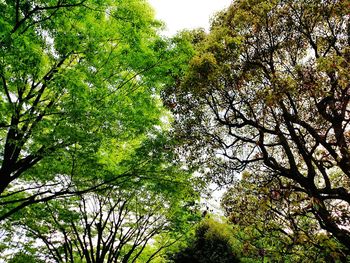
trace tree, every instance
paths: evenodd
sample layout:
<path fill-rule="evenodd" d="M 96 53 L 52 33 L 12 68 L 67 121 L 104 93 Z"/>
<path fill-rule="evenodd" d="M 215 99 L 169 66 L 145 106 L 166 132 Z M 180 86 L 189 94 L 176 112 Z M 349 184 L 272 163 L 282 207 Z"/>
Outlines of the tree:
<path fill-rule="evenodd" d="M 76 0 L 63 1 L 59 0 L 51 1 L 1 1 L 0 36 L 0 105 L 1 109 L 0 126 L 0 203 L 1 207 L 0 220 L 7 218 L 27 205 L 77 193 L 81 194 L 112 182 L 120 177 L 133 176 L 133 172 L 125 167 L 112 173 L 102 161 L 109 158 L 105 155 L 113 152 L 116 164 L 122 161 L 121 152 L 125 152 L 124 156 L 130 156 L 156 125 L 162 125 L 159 117 L 163 114 L 157 94 L 157 83 L 146 75 L 158 65 L 162 51 L 156 52 L 156 45 L 162 41 L 156 36 L 156 31 L 160 24 L 154 20 L 152 11 L 145 1 L 135 0 L 131 1 L 117 0 L 104 1 Z"/>
<path fill-rule="evenodd" d="M 48 262 L 138 262 L 138 258 L 142 256 L 145 249 L 151 241 L 155 242 L 155 238 L 161 234 L 164 235 L 173 229 L 172 214 L 181 207 L 175 207 L 176 203 L 166 199 L 158 193 L 151 193 L 143 189 L 128 191 L 115 188 L 106 193 L 81 195 L 69 201 L 65 198 L 65 204 L 55 201 L 45 204 L 33 206 L 27 213 L 28 220 L 23 224 L 14 223 L 20 230 L 22 237 L 25 233 L 34 246 L 36 258 L 41 258 Z M 172 245 L 181 237 L 183 233 L 173 231 L 166 242 L 154 243 L 154 248 L 144 262 L 149 262 L 165 248 Z"/>
<path fill-rule="evenodd" d="M 181 85 L 173 94 L 178 106 L 174 110 L 178 117 L 177 122 L 179 135 L 191 142 L 187 147 L 192 159 L 204 165 L 206 171 L 218 182 L 228 182 L 233 179 L 234 175 L 245 170 L 251 173 L 254 177 L 256 184 L 262 187 L 273 180 L 277 183 L 276 191 L 290 190 L 301 195 L 294 201 L 302 203 L 305 213 L 312 214 L 322 228 L 335 237 L 350 251 L 349 213 L 350 195 L 349 178 L 350 174 L 349 157 L 349 46 L 350 40 L 349 27 L 349 1 L 269 1 L 241 0 L 235 2 L 226 10 L 222 12 L 214 19 L 210 34 L 201 44 Z"/>
<path fill-rule="evenodd" d="M 23 253 L 25 252 L 20 252 L 16 254 L 7 262 L 12 263 L 26 263 L 24 262 L 33 263 L 42 263 L 44 262 L 40 260 L 29 254 Z"/>
<path fill-rule="evenodd" d="M 242 252 L 241 259 L 250 262 L 254 262 L 265 259 L 276 262 L 347 262 L 346 256 L 343 251 L 344 247 L 333 237 L 325 232 L 320 230 L 317 220 L 312 216 L 311 212 L 306 212 L 304 203 L 300 201 L 302 194 L 293 192 L 290 188 L 283 191 L 274 190 L 279 183 L 272 182 L 268 185 L 257 185 L 254 180 L 254 177 L 245 172 L 243 178 L 231 185 L 221 200 L 225 215 L 231 223 L 233 229 L 232 234 L 239 242 L 239 247 Z M 308 196 L 304 195 L 304 200 L 307 200 Z"/>
<path fill-rule="evenodd" d="M 232 242 L 231 237 L 231 233 L 226 227 L 227 225 L 215 221 L 210 219 L 206 219 L 197 226 L 194 238 L 190 242 L 187 247 L 170 256 L 171 262 L 182 263 L 191 263 L 189 262 L 198 263 L 204 263 L 219 262 L 223 263 L 228 262 L 232 263 L 236 262 L 240 262 L 235 253 Z"/>
<path fill-rule="evenodd" d="M 164 134 L 153 134 L 149 139 L 144 141 L 137 151 L 114 167 L 115 157 L 108 166 L 112 171 L 122 169 L 134 164 L 143 162 L 142 166 L 138 165 L 132 172 L 138 176 L 120 178 L 111 185 L 85 193 L 32 205 L 21 210 L 2 223 L 1 227 L 5 232 L 1 240 L 3 255 L 10 251 L 31 251 L 36 258 L 40 258 L 47 262 L 149 262 L 162 255 L 164 250 L 185 237 L 187 232 L 199 218 L 196 211 L 197 192 L 193 190 L 194 185 L 190 180 L 190 174 L 178 165 L 171 164 L 172 156 L 171 151 L 162 151 L 165 145 L 170 144 L 169 138 Z M 146 161 L 144 155 L 151 155 Z"/>

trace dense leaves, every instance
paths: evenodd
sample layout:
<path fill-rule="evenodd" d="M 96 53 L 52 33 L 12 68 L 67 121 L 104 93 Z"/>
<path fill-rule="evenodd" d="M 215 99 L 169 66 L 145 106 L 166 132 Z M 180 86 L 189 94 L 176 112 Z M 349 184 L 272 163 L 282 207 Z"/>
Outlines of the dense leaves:
<path fill-rule="evenodd" d="M 11 229 L 12 235 L 22 236 L 19 241 L 7 240 L 8 249 L 15 251 L 19 249 L 28 250 L 33 250 L 36 258 L 49 262 L 149 262 L 165 249 L 178 241 L 196 220 L 196 216 L 191 214 L 190 207 L 184 207 L 185 204 L 178 199 L 180 190 L 172 195 L 173 199 L 159 192 L 151 191 L 144 186 L 131 189 L 110 188 L 107 192 L 81 195 L 73 198 L 35 205 L 28 209 L 22 211 L 19 219 L 12 222 L 16 229 Z M 144 261 L 139 261 L 142 256 Z"/>
<path fill-rule="evenodd" d="M 277 192 L 290 191 L 295 193 L 294 200 L 302 205 L 300 212 L 305 216 L 310 215 L 317 220 L 320 226 L 350 249 L 350 234 L 348 230 L 349 218 L 349 138 L 349 1 L 259 1 L 243 0 L 234 2 L 229 9 L 219 14 L 213 22 L 211 32 L 199 46 L 197 55 L 193 58 L 190 68 L 179 89 L 168 91 L 173 95 L 178 107 L 174 109 L 178 117 L 177 122 L 179 135 L 187 138 L 191 142 L 188 147 L 191 159 L 204 166 L 213 179 L 220 183 L 232 181 L 235 175 L 245 170 L 251 173 L 258 187 L 270 187 L 270 182 L 274 181 L 273 189 Z"/>
<path fill-rule="evenodd" d="M 0 146 L 1 156 L 0 181 L 1 206 L 0 219 L 4 219 L 23 207 L 30 204 L 60 196 L 88 191 L 122 176 L 131 176 L 130 166 L 111 171 L 105 164 L 105 159 L 113 160 L 116 165 L 129 158 L 152 131 L 156 125 L 161 125 L 160 117 L 163 115 L 160 102 L 156 95 L 158 84 L 147 77 L 148 72 L 157 65 L 162 56 L 153 49 L 157 40 L 156 31 L 160 24 L 154 20 L 150 7 L 143 1 L 84 1 L 4 1 L 0 2 L 1 21 L 0 71 L 1 81 L 1 95 Z"/>
<path fill-rule="evenodd" d="M 185 236 L 187 231 L 198 218 L 195 207 L 198 195 L 193 189 L 190 172 L 183 163 L 174 163 L 171 145 L 175 143 L 167 134 L 171 120 L 170 115 L 162 106 L 160 91 L 163 84 L 175 81 L 172 77 L 166 78 L 169 66 L 178 63 L 180 72 L 192 49 L 180 38 L 167 41 L 156 34 L 162 24 L 154 19 L 152 10 L 144 0 L 79 1 L 57 0 L 51 1 L 0 1 L 0 11 L 3 15 L 0 19 L 0 98 L 1 115 L 0 120 L 0 183 L 1 259 L 13 262 L 29 261 L 62 262 L 133 262 L 138 261 L 145 262 L 153 260 L 167 248 Z"/>
<path fill-rule="evenodd" d="M 231 223 L 233 228 L 232 235 L 239 241 L 242 254 L 242 261 L 244 258 L 248 262 L 255 262 L 262 258 L 279 262 L 347 262 L 346 255 L 343 251 L 344 247 L 335 238 L 325 232 L 320 230 L 317 220 L 313 217 L 312 213 L 304 210 L 305 205 L 309 200 L 305 194 L 303 198 L 304 201 L 300 202 L 301 194 L 293 192 L 292 189 L 286 189 L 282 191 L 276 190 L 276 184 L 272 183 L 268 185 L 263 186 L 255 184 L 253 177 L 245 173 L 243 178 L 239 181 L 233 184 L 230 188 L 224 195 L 222 201 L 222 206 L 225 210 L 225 214 Z"/>
<path fill-rule="evenodd" d="M 350 33 L 349 1 L 237 0 L 213 19 L 210 34 L 201 30 L 185 31 L 168 40 L 156 35 L 162 24 L 154 19 L 152 10 L 144 0 L 81 0 L 19 1 L 0 0 L 0 214 L 2 259 L 12 262 L 167 262 L 255 262 L 259 261 L 288 262 L 347 262 L 350 249 L 350 183 L 349 88 Z M 203 179 L 228 186 L 221 205 L 230 224 L 205 219 L 193 230 L 193 225 L 198 219 L 198 190 L 203 190 Z"/>
<path fill-rule="evenodd" d="M 235 254 L 234 250 L 231 236 L 232 232 L 228 229 L 227 230 L 227 225 L 213 221 L 215 220 L 206 219 L 198 225 L 193 239 L 189 245 L 173 255 L 170 256 L 172 262 L 181 263 L 209 263 L 216 262 L 229 263 L 240 262 Z"/>

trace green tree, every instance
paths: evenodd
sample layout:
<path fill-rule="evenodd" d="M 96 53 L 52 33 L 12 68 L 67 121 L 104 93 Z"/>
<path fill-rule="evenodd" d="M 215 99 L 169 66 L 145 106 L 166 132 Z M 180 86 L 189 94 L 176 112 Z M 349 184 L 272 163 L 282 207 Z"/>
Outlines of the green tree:
<path fill-rule="evenodd" d="M 34 256 L 33 255 L 22 252 L 19 252 L 12 256 L 10 260 L 7 262 L 12 263 L 44 263 L 44 261 L 42 261 Z"/>
<path fill-rule="evenodd" d="M 130 1 L 121 0 L 99 1 L 87 0 L 53 1 L 0 1 L 0 17 L 0 107 L 1 111 L 0 124 L 0 220 L 5 219 L 25 206 L 42 201 L 46 201 L 56 197 L 81 193 L 94 189 L 121 177 L 132 176 L 131 165 L 117 169 L 107 168 L 106 160 L 113 159 L 115 167 L 122 161 L 132 155 L 149 134 L 154 132 L 155 125 L 162 126 L 160 118 L 164 113 L 161 108 L 156 81 L 151 77 L 151 72 L 159 63 L 162 51 L 158 47 L 162 42 L 155 33 L 161 24 L 154 20 L 152 10 L 145 1 L 134 0 Z M 134 168 L 139 164 L 133 163 Z"/>
<path fill-rule="evenodd" d="M 23 215 L 31 219 L 21 221 L 25 224 L 15 223 L 17 231 L 22 237 L 27 236 L 26 242 L 30 241 L 33 245 L 32 249 L 37 258 L 41 258 L 48 262 L 139 262 L 139 258 L 143 257 L 143 262 L 149 262 L 166 248 L 175 243 L 184 234 L 185 226 L 194 223 L 190 221 L 178 223 L 182 220 L 171 220 L 175 215 L 186 214 L 186 212 L 182 211 L 184 203 L 167 200 L 164 195 L 143 189 L 123 190 L 114 188 L 105 193 L 98 193 L 82 195 L 71 200 L 66 199 L 62 202 L 52 201 L 46 204 L 34 205 Z M 148 254 L 144 256 L 145 248 L 154 247 Z M 156 242 L 158 235 L 163 235 L 162 242 Z M 14 246 L 26 246 L 18 243 Z M 165 242 L 165 235 L 169 236 Z"/>
<path fill-rule="evenodd" d="M 225 263 L 225 262 L 229 263 L 240 262 L 235 253 L 232 241 L 232 233 L 226 224 L 217 222 L 211 219 L 204 219 L 197 227 L 193 239 L 189 240 L 189 244 L 174 254 L 170 256 L 171 262 L 182 263 L 191 263 L 189 262 L 198 263 L 209 263 L 216 262 Z"/>
<path fill-rule="evenodd" d="M 304 204 L 305 211 L 313 216 L 322 228 L 335 237 L 350 251 L 349 212 L 350 199 L 349 132 L 349 21 L 348 17 L 349 1 L 288 1 L 240 0 L 234 2 L 228 9 L 220 13 L 213 21 L 211 32 L 198 48 L 198 53 L 193 59 L 189 70 L 181 85 L 175 92 L 171 90 L 178 106 L 176 109 L 179 137 L 184 137 L 192 143 L 186 146 L 191 159 L 202 165 L 212 178 L 219 182 L 229 182 L 235 175 L 245 170 L 252 174 L 257 185 L 264 185 L 273 180 L 278 184 L 278 189 L 287 189 L 300 194 L 295 201 Z"/>
<path fill-rule="evenodd" d="M 111 159 L 111 164 L 107 165 L 112 172 L 129 166 L 133 167 L 133 177 L 120 178 L 113 183 L 86 193 L 77 193 L 73 196 L 31 205 L 11 216 L 11 220 L 4 221 L 1 226 L 6 235 L 1 240 L 4 255 L 10 251 L 32 251 L 35 256 L 49 262 L 149 262 L 157 257 L 161 258 L 166 248 L 170 247 L 186 236 L 188 231 L 199 218 L 196 208 L 198 194 L 194 191 L 189 172 L 178 166 L 171 163 L 172 157 L 171 151 L 160 150 L 170 143 L 169 139 L 163 134 L 153 134 L 151 138 L 142 142 L 138 150 L 114 166 L 115 159 Z M 142 166 L 134 167 L 134 163 L 142 163 Z M 144 155 L 151 155 L 146 160 Z"/>

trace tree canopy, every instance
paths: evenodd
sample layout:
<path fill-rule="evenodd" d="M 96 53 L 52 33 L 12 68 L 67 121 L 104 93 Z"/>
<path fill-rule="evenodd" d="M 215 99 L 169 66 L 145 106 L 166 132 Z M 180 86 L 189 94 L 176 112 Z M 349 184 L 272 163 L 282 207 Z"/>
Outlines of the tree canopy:
<path fill-rule="evenodd" d="M 348 0 L 319 1 L 315 0 L 237 0 L 213 17 L 209 33 L 199 29 L 180 32 L 170 39 L 158 35 L 163 23 L 154 19 L 154 11 L 145 0 L 51 0 L 47 1 L 3 0 L 0 4 L 0 192 L 0 259 L 12 262 L 232 262 L 280 261 L 347 262 L 350 254 L 350 114 L 349 110 L 350 94 L 350 21 Z M 201 212 L 200 197 L 212 183 L 227 187 L 221 203 L 225 218 Z"/>
<path fill-rule="evenodd" d="M 195 231 L 195 235 L 193 239 L 188 246 L 183 248 L 179 251 L 173 255 L 168 256 L 176 263 L 211 263 L 213 262 L 230 263 L 240 262 L 234 251 L 232 239 L 232 233 L 228 225 L 223 224 L 207 218 L 202 221 L 197 227 Z"/>
<path fill-rule="evenodd" d="M 0 19 L 0 67 L 1 87 L 0 105 L 2 113 L 0 120 L 0 191 L 1 251 L 3 260 L 16 261 L 26 260 L 52 262 L 113 262 L 120 259 L 124 262 L 140 260 L 152 260 L 164 249 L 186 235 L 186 231 L 197 219 L 196 203 L 198 196 L 190 179 L 191 171 L 184 169 L 181 163 L 173 164 L 173 152 L 170 147 L 174 142 L 168 134 L 171 117 L 169 113 L 162 105 L 160 90 L 165 81 L 167 69 L 177 54 L 177 64 L 182 65 L 192 51 L 181 39 L 169 40 L 161 38 L 157 32 L 163 24 L 154 19 L 154 12 L 144 0 L 78 1 L 50 1 L 0 1 L 0 10 L 3 15 Z"/>
<path fill-rule="evenodd" d="M 295 193 L 294 202 L 298 202 L 301 210 L 295 211 L 294 216 L 311 214 L 318 222 L 319 226 L 338 239 L 348 250 L 350 249 L 349 214 L 349 100 L 349 1 L 270 1 L 240 0 L 234 2 L 228 9 L 218 14 L 212 24 L 211 33 L 197 46 L 197 53 L 190 64 L 190 68 L 177 89 L 169 88 L 169 92 L 178 105 L 175 109 L 179 138 L 187 138 L 188 159 L 207 168 L 202 170 L 208 173 L 210 178 L 220 183 L 230 183 L 243 171 L 249 172 L 258 187 L 269 186 L 271 191 L 281 196 L 288 192 Z"/>
<path fill-rule="evenodd" d="M 155 33 L 161 24 L 154 19 L 152 9 L 143 1 L 73 1 L 1 1 L 0 10 L 3 15 L 0 20 L 1 34 L 1 44 L 0 49 L 1 101 L 0 142 L 1 156 L 0 181 L 1 207 L 0 219 L 4 219 L 19 209 L 29 204 L 80 191 L 86 191 L 120 176 L 131 175 L 130 166 L 111 171 L 103 162 L 113 159 L 115 166 L 132 155 L 156 125 L 161 126 L 160 117 L 165 114 L 157 97 L 157 82 L 146 75 L 161 61 L 161 53 L 156 51 L 157 44 L 160 40 Z"/>

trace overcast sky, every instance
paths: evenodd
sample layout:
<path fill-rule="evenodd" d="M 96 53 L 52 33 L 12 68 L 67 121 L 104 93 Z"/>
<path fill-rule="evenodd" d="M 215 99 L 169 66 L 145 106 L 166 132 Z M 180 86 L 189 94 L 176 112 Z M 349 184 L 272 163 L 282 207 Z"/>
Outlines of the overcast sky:
<path fill-rule="evenodd" d="M 156 18 L 166 23 L 167 27 L 165 34 L 169 36 L 174 34 L 178 31 L 186 28 L 188 29 L 201 27 L 209 30 L 209 23 L 210 19 L 214 13 L 228 7 L 232 0 L 148 0 L 155 10 L 156 12 Z M 207 206 L 219 213 L 219 201 L 225 189 L 217 190 L 212 193 L 212 199 L 203 198 L 202 201 Z M 212 184 L 213 189 L 216 187 Z"/>
<path fill-rule="evenodd" d="M 165 22 L 167 26 L 166 35 L 173 35 L 179 30 L 187 28 L 187 29 L 200 27 L 208 29 L 209 27 L 209 20 L 212 15 L 216 12 L 228 6 L 232 0 L 149 0 L 150 3 L 154 8 L 156 12 L 156 17 L 161 20 Z"/>

